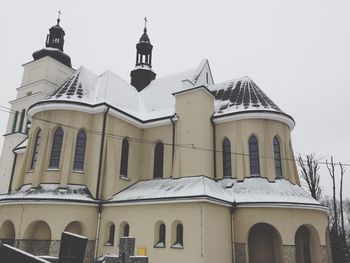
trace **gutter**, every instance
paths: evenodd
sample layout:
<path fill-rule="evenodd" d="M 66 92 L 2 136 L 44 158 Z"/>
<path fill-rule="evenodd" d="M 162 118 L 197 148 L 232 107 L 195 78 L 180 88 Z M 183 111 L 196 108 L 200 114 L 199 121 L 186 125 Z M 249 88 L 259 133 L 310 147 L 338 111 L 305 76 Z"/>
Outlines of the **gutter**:
<path fill-rule="evenodd" d="M 210 119 L 211 125 L 212 125 L 213 133 L 213 158 L 214 174 L 214 178 L 215 182 L 217 180 L 216 163 L 216 127 L 214 121 L 214 115 L 213 113 Z"/>
<path fill-rule="evenodd" d="M 175 127 L 175 123 L 178 119 L 178 117 L 176 113 L 170 117 L 170 120 L 172 124 L 172 159 L 171 174 L 170 178 L 173 178 L 174 169 L 174 165 L 175 149 L 175 138 L 176 132 Z"/>
<path fill-rule="evenodd" d="M 232 257 L 232 263 L 235 263 L 235 253 L 234 236 L 234 231 L 233 218 L 233 214 L 235 213 L 237 206 L 235 200 L 232 204 L 232 206 L 230 208 L 230 216 L 231 236 L 231 241 Z"/>

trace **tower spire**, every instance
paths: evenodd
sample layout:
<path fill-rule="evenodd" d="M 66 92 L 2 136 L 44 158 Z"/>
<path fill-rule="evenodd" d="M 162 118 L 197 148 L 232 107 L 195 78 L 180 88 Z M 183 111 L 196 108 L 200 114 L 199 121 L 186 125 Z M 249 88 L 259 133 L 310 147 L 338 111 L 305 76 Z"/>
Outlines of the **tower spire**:
<path fill-rule="evenodd" d="M 140 38 L 139 43 L 136 44 L 136 60 L 135 69 L 130 73 L 131 79 L 131 84 L 139 91 L 140 91 L 150 84 L 151 81 L 155 79 L 156 75 L 152 70 L 152 51 L 153 47 L 148 36 L 147 31 L 147 24 L 148 20 L 146 16 L 144 19 L 144 28 L 143 33 Z"/>

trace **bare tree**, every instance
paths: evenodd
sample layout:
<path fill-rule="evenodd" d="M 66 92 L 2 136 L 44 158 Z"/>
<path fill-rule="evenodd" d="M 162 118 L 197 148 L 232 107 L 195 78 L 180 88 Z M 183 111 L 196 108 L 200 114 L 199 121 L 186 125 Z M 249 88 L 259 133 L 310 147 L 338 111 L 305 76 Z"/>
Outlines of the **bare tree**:
<path fill-rule="evenodd" d="M 334 216 L 334 220 L 333 231 L 337 231 L 335 232 L 338 233 L 338 218 L 336 198 L 336 193 L 335 170 L 335 165 L 336 165 L 333 161 L 333 157 L 331 157 L 331 161 L 329 164 L 327 159 L 326 161 L 326 165 L 329 172 L 330 177 L 332 178 L 333 192 L 333 204 Z"/>
<path fill-rule="evenodd" d="M 340 170 L 341 179 L 340 180 L 340 206 L 341 224 L 341 233 L 345 240 L 345 234 L 344 219 L 343 202 L 343 198 L 342 194 L 343 190 L 343 177 L 345 172 L 345 168 L 343 166 L 341 162 L 339 162 Z"/>
<path fill-rule="evenodd" d="M 308 186 L 309 190 L 311 194 L 314 199 L 319 200 L 321 196 L 320 180 L 320 176 L 318 172 L 319 168 L 320 169 L 318 161 L 315 156 L 315 154 L 311 154 L 306 156 L 306 161 L 304 161 L 301 155 L 298 155 L 297 160 L 298 165 L 300 169 L 300 172 L 302 177 L 306 182 Z"/>

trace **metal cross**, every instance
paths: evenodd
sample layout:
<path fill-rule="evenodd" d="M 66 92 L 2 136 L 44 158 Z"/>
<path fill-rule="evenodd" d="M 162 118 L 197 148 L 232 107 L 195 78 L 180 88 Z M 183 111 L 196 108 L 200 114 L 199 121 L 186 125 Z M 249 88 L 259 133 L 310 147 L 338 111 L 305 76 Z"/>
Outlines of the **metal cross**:
<path fill-rule="evenodd" d="M 147 17 L 148 16 L 144 17 L 145 24 L 145 28 L 146 27 L 148 20 L 147 21 Z"/>
<path fill-rule="evenodd" d="M 62 14 L 61 10 L 56 11 L 58 12 L 58 19 L 60 19 L 60 15 Z"/>

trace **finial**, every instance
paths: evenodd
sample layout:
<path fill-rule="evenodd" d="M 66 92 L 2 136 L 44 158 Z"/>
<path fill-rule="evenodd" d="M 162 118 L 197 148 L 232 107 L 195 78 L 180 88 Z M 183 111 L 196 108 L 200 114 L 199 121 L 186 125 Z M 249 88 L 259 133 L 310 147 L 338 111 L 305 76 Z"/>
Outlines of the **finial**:
<path fill-rule="evenodd" d="M 58 12 L 57 25 L 59 25 L 60 21 L 60 17 L 62 13 L 61 10 L 56 11 Z"/>
<path fill-rule="evenodd" d="M 147 25 L 148 19 L 147 21 L 147 17 L 148 16 L 144 17 L 144 31 L 148 30 L 147 29 Z"/>

